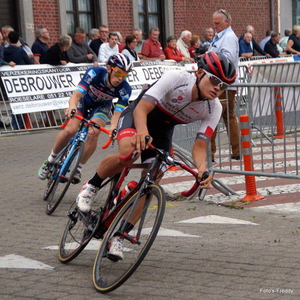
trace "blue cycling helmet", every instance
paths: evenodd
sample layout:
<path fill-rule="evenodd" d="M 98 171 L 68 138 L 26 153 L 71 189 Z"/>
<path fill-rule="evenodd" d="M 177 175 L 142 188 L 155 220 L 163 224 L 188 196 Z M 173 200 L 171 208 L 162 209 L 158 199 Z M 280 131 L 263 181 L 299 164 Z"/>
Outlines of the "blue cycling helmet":
<path fill-rule="evenodd" d="M 122 70 L 128 72 L 130 72 L 133 66 L 132 63 L 128 57 L 124 54 L 118 53 L 120 54 L 113 55 L 109 57 L 107 64 L 110 66 L 116 66 L 120 68 Z"/>

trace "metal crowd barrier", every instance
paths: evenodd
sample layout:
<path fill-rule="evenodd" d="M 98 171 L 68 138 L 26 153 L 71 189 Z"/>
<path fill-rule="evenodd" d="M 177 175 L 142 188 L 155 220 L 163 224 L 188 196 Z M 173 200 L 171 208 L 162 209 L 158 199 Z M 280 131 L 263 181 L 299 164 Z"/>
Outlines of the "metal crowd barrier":
<path fill-rule="evenodd" d="M 247 175 L 296 179 L 300 179 L 299 169 L 300 159 L 300 154 L 298 147 L 300 136 L 300 102 L 299 63 L 290 64 L 258 65 L 253 66 L 252 74 L 248 77 L 249 82 L 235 84 L 238 90 L 236 98 L 235 114 L 239 122 L 241 116 L 249 116 L 248 126 L 251 138 L 251 149 L 243 149 L 243 137 L 240 136 L 241 159 L 238 161 L 231 159 L 231 148 L 228 137 L 230 133 L 230 125 L 227 133 L 222 118 L 218 126 L 216 142 L 217 146 L 217 152 L 214 157 L 216 164 L 212 164 L 210 146 L 208 152 L 208 165 L 211 173 L 222 173 L 240 175 Z M 191 152 L 195 137 L 199 126 L 199 122 L 174 127 L 173 146 L 175 151 L 182 152 L 191 160 Z M 219 180 L 215 179 L 213 185 L 222 192 L 227 195 L 236 193 Z M 253 170 L 245 170 L 244 155 L 250 153 L 252 158 Z"/>

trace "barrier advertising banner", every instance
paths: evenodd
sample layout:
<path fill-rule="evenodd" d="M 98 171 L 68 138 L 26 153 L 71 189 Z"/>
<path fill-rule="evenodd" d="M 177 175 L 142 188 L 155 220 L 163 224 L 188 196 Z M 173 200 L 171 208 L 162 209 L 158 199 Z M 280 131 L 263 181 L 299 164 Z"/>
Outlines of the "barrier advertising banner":
<path fill-rule="evenodd" d="M 17 66 L 13 67 L 6 66 L 0 68 L 0 72 L 2 88 L 2 92 L 5 100 L 9 100 L 13 114 L 17 114 L 53 110 L 67 108 L 69 99 L 86 70 L 92 65 L 90 64 L 74 64 L 70 63 L 64 66 L 38 65 Z M 143 84 L 148 83 L 150 84 L 158 79 L 165 72 L 169 70 L 180 70 L 185 69 L 185 65 L 171 61 L 166 61 L 162 62 L 156 61 L 147 61 L 140 63 L 134 63 L 134 67 L 127 79 L 132 88 L 132 94 L 130 100 L 136 99 L 142 89 Z"/>

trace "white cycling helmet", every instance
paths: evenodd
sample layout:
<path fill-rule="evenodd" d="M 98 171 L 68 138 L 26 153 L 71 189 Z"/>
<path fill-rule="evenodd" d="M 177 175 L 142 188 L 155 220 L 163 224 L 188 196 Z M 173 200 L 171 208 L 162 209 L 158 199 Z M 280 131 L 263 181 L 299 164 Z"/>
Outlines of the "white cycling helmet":
<path fill-rule="evenodd" d="M 123 70 L 123 71 L 130 72 L 132 68 L 132 63 L 128 57 L 128 56 L 124 55 L 126 54 L 119 54 L 113 55 L 109 57 L 108 62 L 107 64 L 111 66 L 116 66 Z"/>

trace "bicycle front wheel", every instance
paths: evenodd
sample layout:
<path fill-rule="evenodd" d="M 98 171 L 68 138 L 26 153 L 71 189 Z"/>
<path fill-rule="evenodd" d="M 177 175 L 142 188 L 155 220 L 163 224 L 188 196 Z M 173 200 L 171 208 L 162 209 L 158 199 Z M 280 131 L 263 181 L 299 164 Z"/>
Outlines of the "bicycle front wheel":
<path fill-rule="evenodd" d="M 72 148 L 72 143 L 67 147 L 59 159 L 58 164 L 63 170 L 60 172 L 60 168 L 57 169 L 57 174 L 50 193 L 47 199 L 47 203 L 46 212 L 49 216 L 53 213 L 60 203 L 68 189 L 73 180 L 76 171 L 81 159 L 83 153 L 84 147 L 84 143 L 80 141 L 71 156 L 67 164 L 65 162 Z M 62 175 L 57 176 L 59 171 Z"/>
<path fill-rule="evenodd" d="M 99 221 L 99 211 L 92 210 L 87 214 L 82 213 L 77 207 L 75 202 L 68 214 L 69 219 L 66 226 L 62 236 L 59 244 L 59 248 L 58 257 L 60 262 L 64 263 L 68 263 L 79 255 L 91 240 L 95 229 L 97 228 Z"/>
<path fill-rule="evenodd" d="M 95 260 L 93 271 L 93 282 L 96 290 L 102 293 L 107 293 L 117 288 L 125 282 L 133 273 L 141 263 L 148 252 L 154 241 L 157 234 L 163 218 L 165 207 L 165 195 L 163 190 L 159 185 L 153 184 L 148 187 L 143 195 L 138 199 L 138 203 L 140 214 L 136 214 L 136 219 L 131 221 L 135 226 L 129 233 L 127 237 L 123 239 L 124 260 L 115 261 L 108 254 L 110 245 L 110 241 L 116 232 L 120 229 L 122 221 L 128 215 L 131 208 L 136 199 L 136 194 L 125 204 L 112 222 L 103 239 Z"/>

